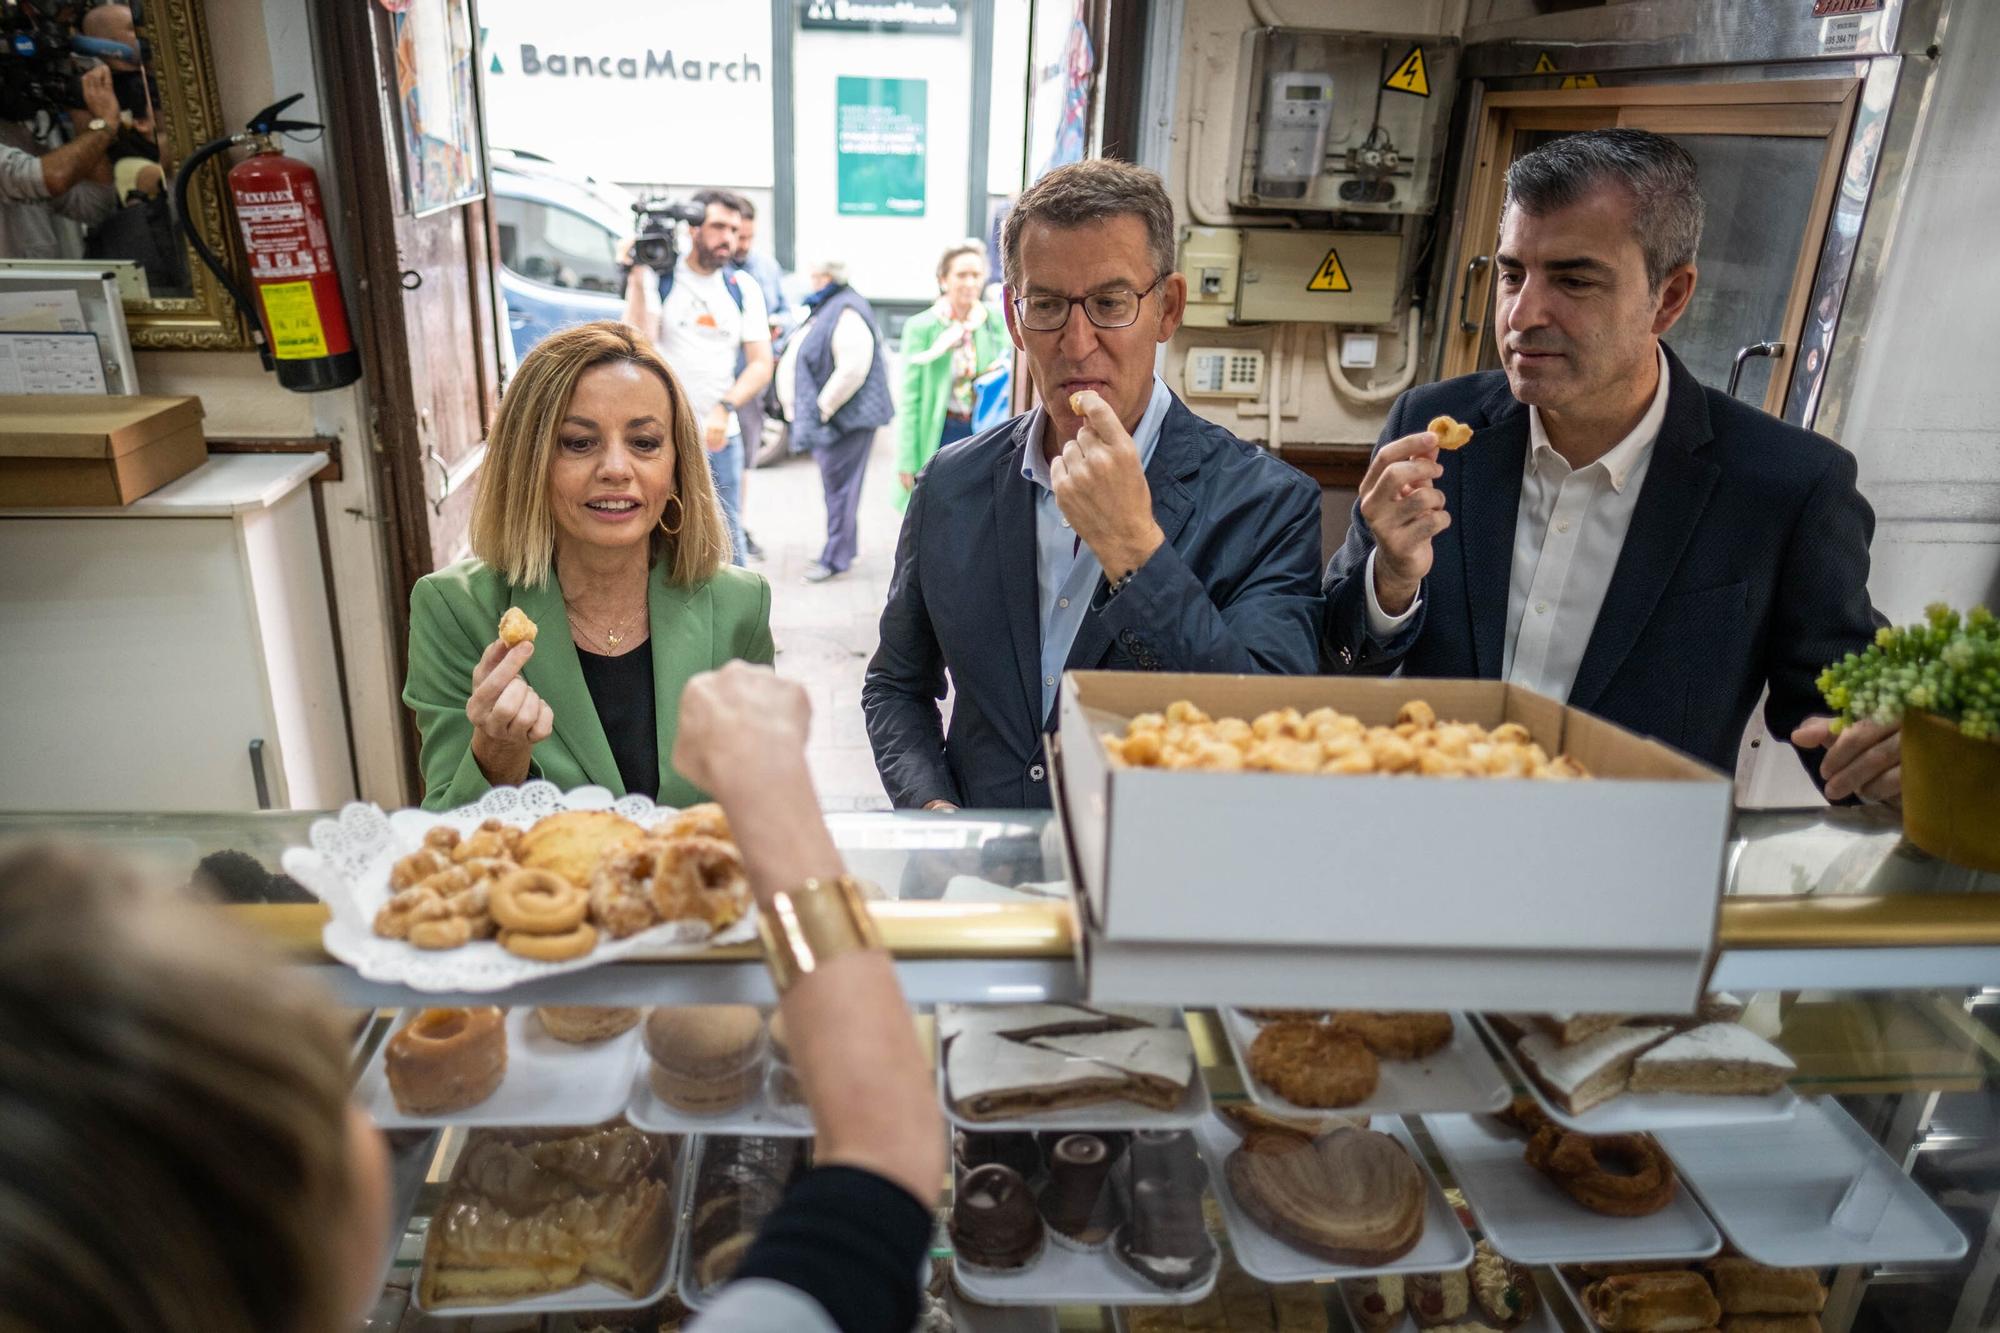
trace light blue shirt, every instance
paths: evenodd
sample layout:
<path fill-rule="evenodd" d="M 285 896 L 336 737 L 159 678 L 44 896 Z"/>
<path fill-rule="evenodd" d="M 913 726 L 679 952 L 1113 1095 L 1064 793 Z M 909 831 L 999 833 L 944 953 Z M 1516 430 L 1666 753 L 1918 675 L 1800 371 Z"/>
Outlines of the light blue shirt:
<path fill-rule="evenodd" d="M 1049 464 L 1041 447 L 1046 421 L 1045 410 L 1038 406 L 1027 429 L 1022 474 L 1035 484 L 1037 559 L 1041 641 L 1041 712 L 1037 725 L 1047 718 L 1055 703 L 1058 681 L 1103 569 L 1096 555 L 1074 535 L 1052 492 Z M 1155 374 L 1151 399 L 1133 435 L 1143 469 L 1149 464 L 1174 397 L 1167 385 Z"/>

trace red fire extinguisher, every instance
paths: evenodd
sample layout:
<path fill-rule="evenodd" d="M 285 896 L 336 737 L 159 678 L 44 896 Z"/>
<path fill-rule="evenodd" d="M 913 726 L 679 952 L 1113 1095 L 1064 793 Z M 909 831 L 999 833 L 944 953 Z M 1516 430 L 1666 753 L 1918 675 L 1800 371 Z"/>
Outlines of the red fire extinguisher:
<path fill-rule="evenodd" d="M 300 94 L 258 112 L 246 132 L 207 143 L 192 153 L 175 177 L 174 192 L 176 220 L 203 261 L 213 270 L 252 324 L 265 368 L 274 369 L 282 386 L 303 393 L 351 385 L 361 374 L 360 358 L 351 337 L 316 173 L 304 163 L 282 154 L 274 136 L 283 131 L 317 130 L 314 123 L 276 119 Z M 198 236 L 185 225 L 187 183 L 194 169 L 229 147 L 246 145 L 253 151 L 228 171 L 226 179 L 249 264 L 254 303 Z"/>

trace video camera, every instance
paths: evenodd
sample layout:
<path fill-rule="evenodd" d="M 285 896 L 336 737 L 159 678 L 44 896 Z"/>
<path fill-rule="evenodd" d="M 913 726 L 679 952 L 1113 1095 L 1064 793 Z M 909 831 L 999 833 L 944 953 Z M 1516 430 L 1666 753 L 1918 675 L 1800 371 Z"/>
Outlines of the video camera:
<path fill-rule="evenodd" d="M 81 35 L 82 14 L 89 5 L 82 0 L 0 0 L 0 120 L 26 121 L 83 109 L 82 75 L 106 56 L 142 63 L 147 55 L 143 38 L 137 51 L 126 45 Z M 150 89 L 144 71 L 114 72 L 114 87 L 122 108 L 136 115 L 149 114 Z M 143 31 L 141 0 L 128 0 L 135 29 Z"/>
<path fill-rule="evenodd" d="M 676 224 L 684 222 L 692 226 L 701 226 L 707 211 L 702 206 L 661 197 L 649 197 L 632 204 L 638 219 L 635 242 L 631 255 L 631 263 L 645 265 L 662 274 L 670 271 L 677 262 Z"/>

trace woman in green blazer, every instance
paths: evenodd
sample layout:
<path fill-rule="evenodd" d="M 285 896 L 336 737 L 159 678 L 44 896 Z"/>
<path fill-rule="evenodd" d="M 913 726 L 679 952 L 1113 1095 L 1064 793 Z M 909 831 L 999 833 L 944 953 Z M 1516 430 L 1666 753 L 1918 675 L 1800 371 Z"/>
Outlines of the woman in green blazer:
<path fill-rule="evenodd" d="M 917 475 L 942 446 L 972 434 L 973 381 L 1008 359 L 1008 343 L 1000 318 L 980 300 L 987 278 L 986 245 L 975 238 L 947 248 L 938 266 L 940 300 L 905 323 L 901 344 L 901 372 L 897 408 L 899 486 L 892 494 L 897 509 L 905 509 Z"/>
<path fill-rule="evenodd" d="M 670 767 L 681 692 L 688 679 L 734 658 L 772 663 L 768 584 L 761 576 L 730 566 L 728 534 L 697 427 L 679 382 L 653 347 L 616 321 L 579 325 L 550 335 L 525 357 L 499 408 L 471 519 L 471 546 L 477 557 L 419 579 L 412 593 L 409 672 L 403 697 L 419 724 L 426 809 L 446 810 L 475 801 L 490 788 L 542 777 L 565 789 L 590 783 L 679 807 L 706 797 Z M 512 609 L 536 627 L 533 639 L 511 644 L 500 637 L 501 620 Z"/>

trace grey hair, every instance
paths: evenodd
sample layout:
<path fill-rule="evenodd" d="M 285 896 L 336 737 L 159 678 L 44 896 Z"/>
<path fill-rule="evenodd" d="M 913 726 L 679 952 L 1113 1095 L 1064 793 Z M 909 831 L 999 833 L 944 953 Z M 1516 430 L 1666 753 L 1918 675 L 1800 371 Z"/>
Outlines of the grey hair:
<path fill-rule="evenodd" d="M 1120 161 L 1100 158 L 1069 164 L 1046 173 L 1021 195 L 1005 218 L 1001 235 L 1004 278 L 1010 289 L 1022 286 L 1020 247 L 1022 234 L 1030 222 L 1041 221 L 1058 228 L 1079 227 L 1124 214 L 1138 217 L 1146 227 L 1149 255 L 1160 276 L 1174 271 L 1174 209 L 1160 176 L 1151 170 Z"/>
<path fill-rule="evenodd" d="M 827 275 L 835 284 L 844 285 L 848 284 L 848 266 L 845 260 L 821 259 L 810 264 L 807 270 L 808 274 L 822 273 Z"/>
<path fill-rule="evenodd" d="M 1508 168 L 1503 208 L 1516 207 L 1529 216 L 1540 216 L 1572 205 L 1606 182 L 1624 189 L 1634 203 L 1634 231 L 1644 256 L 1649 286 L 1656 291 L 1675 268 L 1695 262 L 1705 213 L 1694 159 L 1684 148 L 1665 136 L 1639 129 L 1611 128 L 1569 134 L 1523 155 Z"/>

